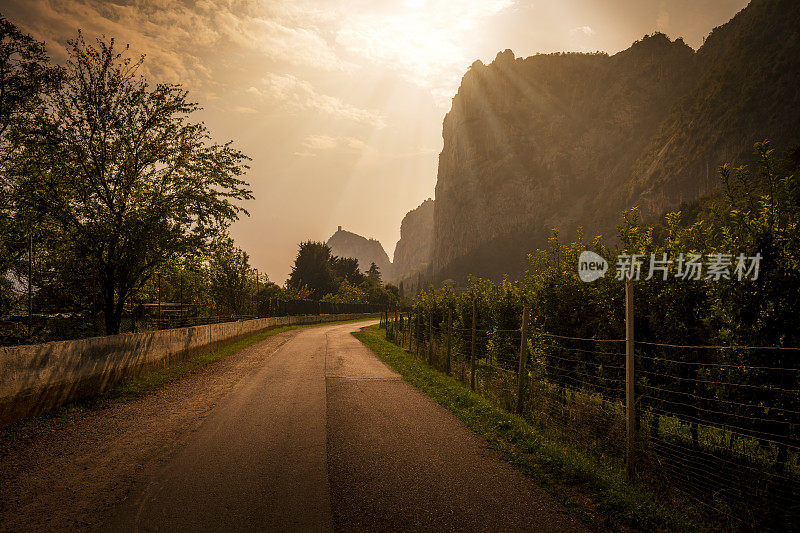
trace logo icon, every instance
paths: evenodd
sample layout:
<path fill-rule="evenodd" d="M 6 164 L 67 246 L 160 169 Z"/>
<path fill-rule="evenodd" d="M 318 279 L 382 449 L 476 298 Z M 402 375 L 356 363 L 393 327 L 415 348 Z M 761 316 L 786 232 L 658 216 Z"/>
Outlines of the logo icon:
<path fill-rule="evenodd" d="M 603 257 L 596 253 L 591 251 L 583 251 L 579 257 L 578 266 L 578 270 L 579 278 L 584 282 L 591 282 L 603 277 L 608 269 L 608 263 Z"/>

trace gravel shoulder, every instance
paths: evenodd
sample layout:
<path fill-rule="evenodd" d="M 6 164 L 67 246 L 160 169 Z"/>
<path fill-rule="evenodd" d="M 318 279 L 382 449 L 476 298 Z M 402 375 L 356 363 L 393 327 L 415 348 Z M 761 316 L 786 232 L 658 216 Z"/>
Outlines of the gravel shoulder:
<path fill-rule="evenodd" d="M 126 499 L 141 473 L 157 468 L 171 457 L 184 439 L 198 428 L 218 403 L 228 396 L 242 378 L 257 370 L 274 352 L 303 329 L 276 334 L 214 363 L 200 368 L 141 397 L 88 410 L 79 408 L 62 410 L 56 417 L 42 417 L 0 433 L 0 531 L 81 530 L 97 527 L 101 514 Z"/>

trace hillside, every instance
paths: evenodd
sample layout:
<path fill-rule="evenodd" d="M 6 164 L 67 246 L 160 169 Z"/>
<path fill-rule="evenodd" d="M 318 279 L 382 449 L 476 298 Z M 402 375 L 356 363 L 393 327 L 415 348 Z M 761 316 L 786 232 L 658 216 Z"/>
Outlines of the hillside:
<path fill-rule="evenodd" d="M 333 255 L 344 257 L 352 257 L 358 260 L 361 271 L 366 272 L 370 267 L 370 265 L 373 261 L 380 269 L 384 280 L 390 279 L 392 275 L 392 264 L 380 242 L 374 239 L 368 239 L 360 235 L 344 230 L 339 226 L 338 230 L 328 239 L 327 244 L 331 249 Z"/>
<path fill-rule="evenodd" d="M 429 198 L 416 208 L 406 214 L 401 223 L 401 236 L 396 245 L 392 262 L 395 277 L 399 279 L 410 277 L 421 271 L 425 271 L 430 264 L 433 246 L 433 239 L 434 201 Z"/>
<path fill-rule="evenodd" d="M 649 35 L 616 55 L 568 53 L 516 58 L 510 50 L 500 53 L 489 66 L 476 61 L 465 75 L 443 124 L 443 148 L 439 161 L 433 229 L 433 267 L 437 279 L 463 279 L 470 273 L 494 278 L 523 271 L 526 253 L 544 244 L 553 227 L 570 239 L 578 226 L 584 226 L 586 235 L 604 234 L 613 238 L 621 209 L 640 204 L 646 217 L 653 217 L 716 187 L 715 168 L 725 161 L 746 162 L 755 141 L 771 137 L 781 150 L 800 142 L 800 94 L 797 90 L 800 67 L 800 3 L 783 0 L 756 0 L 725 25 L 715 29 L 696 53 L 680 39 L 672 40 L 662 34 Z"/>

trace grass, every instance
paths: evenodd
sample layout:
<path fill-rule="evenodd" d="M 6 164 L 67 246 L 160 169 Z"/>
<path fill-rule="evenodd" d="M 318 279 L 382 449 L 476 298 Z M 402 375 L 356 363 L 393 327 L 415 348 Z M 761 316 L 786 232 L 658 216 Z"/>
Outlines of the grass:
<path fill-rule="evenodd" d="M 680 511 L 658 502 L 646 489 L 627 483 L 623 471 L 613 465 L 601 462 L 577 450 L 562 438 L 530 424 L 522 418 L 500 408 L 466 387 L 456 379 L 436 370 L 409 354 L 402 348 L 386 340 L 383 332 L 374 325 L 353 334 L 380 358 L 401 374 L 404 379 L 450 411 L 471 429 L 481 436 L 508 461 L 533 478 L 585 522 L 597 529 L 663 531 L 696 531 L 705 529 L 702 523 Z"/>

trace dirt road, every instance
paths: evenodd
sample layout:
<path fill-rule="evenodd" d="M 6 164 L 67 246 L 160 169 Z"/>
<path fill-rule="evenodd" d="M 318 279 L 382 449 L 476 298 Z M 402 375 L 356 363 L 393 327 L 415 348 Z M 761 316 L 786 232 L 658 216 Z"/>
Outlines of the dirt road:
<path fill-rule="evenodd" d="M 0 460 L 0 530 L 77 529 L 111 531 L 426 530 L 498 530 L 579 531 L 585 528 L 529 479 L 494 456 L 485 443 L 448 412 L 410 386 L 349 334 L 364 323 L 314 327 L 279 334 L 177 381 L 141 399 L 53 421 L 4 440 Z"/>

